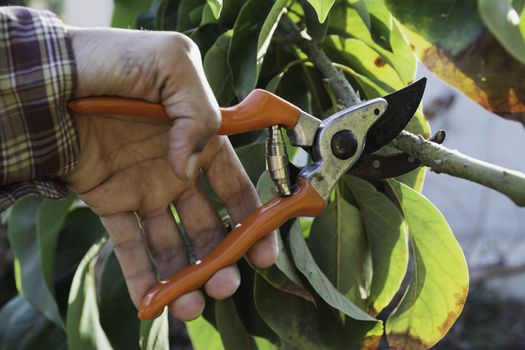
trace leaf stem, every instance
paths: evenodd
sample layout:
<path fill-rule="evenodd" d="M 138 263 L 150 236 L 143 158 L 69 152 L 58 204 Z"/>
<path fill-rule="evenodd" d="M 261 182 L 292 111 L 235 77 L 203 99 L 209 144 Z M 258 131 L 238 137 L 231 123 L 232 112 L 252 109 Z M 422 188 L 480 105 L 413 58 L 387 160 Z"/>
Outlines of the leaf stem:
<path fill-rule="evenodd" d="M 429 167 L 435 172 L 448 174 L 475 182 L 498 191 L 507 196 L 517 205 L 523 207 L 525 206 L 525 174 L 473 158 L 454 150 L 449 149 L 408 132 L 404 131 L 391 143 L 398 149 L 420 160 L 422 164 Z M 343 72 L 337 69 L 321 47 L 310 39 L 307 34 L 302 32 L 289 17 L 283 16 L 281 23 L 282 27 L 307 54 L 311 60 L 329 82 L 335 94 L 344 106 L 355 105 L 361 101 L 360 97 L 347 80 Z"/>

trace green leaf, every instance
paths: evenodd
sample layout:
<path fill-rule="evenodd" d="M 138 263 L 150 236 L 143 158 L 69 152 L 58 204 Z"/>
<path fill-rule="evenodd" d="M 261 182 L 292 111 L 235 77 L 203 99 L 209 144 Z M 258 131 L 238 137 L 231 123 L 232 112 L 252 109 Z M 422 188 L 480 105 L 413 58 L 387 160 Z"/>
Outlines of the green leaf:
<path fill-rule="evenodd" d="M 254 339 L 247 331 L 237 313 L 236 306 L 231 298 L 215 302 L 215 317 L 218 330 L 220 334 L 223 345 L 226 350 L 246 349 L 247 350 L 251 349 L 258 350 Z"/>
<path fill-rule="evenodd" d="M 104 237 L 92 246 L 80 263 L 73 280 L 69 298 L 69 306 L 67 316 L 67 335 L 68 347 L 72 349 L 110 349 L 112 348 L 108 339 L 99 322 L 99 313 L 97 303 L 94 269 L 98 254 L 104 245 L 107 239 Z"/>
<path fill-rule="evenodd" d="M 135 28 L 136 19 L 139 14 L 148 10 L 150 7 L 152 0 L 114 0 L 114 8 L 112 22 L 112 27 L 123 28 L 127 29 L 130 28 Z"/>
<path fill-rule="evenodd" d="M 141 324 L 137 317 L 137 311 L 130 298 L 122 272 L 117 260 L 115 253 L 112 251 L 105 260 L 101 268 L 97 287 L 98 287 L 99 314 L 100 323 L 110 342 L 115 349 L 139 349 L 139 333 Z"/>
<path fill-rule="evenodd" d="M 182 0 L 160 0 L 160 4 L 157 11 L 157 14 L 155 18 L 155 29 L 168 31 L 177 29 L 178 21 L 178 10 L 180 3 L 181 5 Z"/>
<path fill-rule="evenodd" d="M 18 295 L 6 304 L 0 312 L 0 349 L 34 350 L 40 349 L 67 350 L 66 336 L 63 330 L 43 315 L 33 308 L 29 302 L 22 296 Z"/>
<path fill-rule="evenodd" d="M 410 230 L 414 260 L 414 269 L 413 278 L 406 293 L 398 306 L 388 318 L 386 326 L 386 332 L 390 346 L 395 349 L 424 349 L 432 347 L 447 333 L 461 312 L 467 296 L 469 284 L 468 271 L 465 258 L 461 249 L 445 219 L 435 206 L 420 194 L 407 186 L 393 180 L 387 180 L 402 209 Z"/>
<path fill-rule="evenodd" d="M 296 220 L 290 231 L 290 243 L 292 255 L 296 265 L 299 270 L 308 280 L 314 289 L 325 302 L 334 308 L 344 313 L 348 316 L 356 320 L 364 321 L 377 322 L 377 320 L 366 313 L 351 302 L 334 287 L 330 281 L 324 274 L 317 265 L 310 252 L 300 229 L 299 225 Z"/>
<path fill-rule="evenodd" d="M 312 7 L 316 10 L 318 17 L 320 23 L 323 23 L 326 19 L 335 1 L 336 0 L 308 0 L 308 3 L 310 3 Z"/>
<path fill-rule="evenodd" d="M 451 85 L 460 90 L 477 103 L 486 109 L 506 118 L 518 120 L 525 124 L 525 96 L 519 92 L 525 90 L 525 80 L 520 77 L 525 76 L 525 65 L 507 53 L 495 37 L 489 34 L 489 30 L 484 24 L 478 13 L 477 1 L 433 0 L 415 2 L 410 0 L 385 0 L 392 13 L 403 25 L 403 31 L 422 62 L 437 75 Z M 491 1 L 494 6 L 501 6 L 509 2 L 506 0 Z M 503 22 L 507 17 L 498 19 Z"/>
<path fill-rule="evenodd" d="M 233 78 L 234 88 L 239 99 L 243 98 L 255 88 L 264 58 L 270 44 L 271 39 L 286 5 L 287 0 L 276 0 L 275 3 L 267 0 L 248 0 L 242 8 L 238 16 L 233 29 L 234 33 L 231 42 L 228 54 L 228 59 L 229 65 Z"/>
<path fill-rule="evenodd" d="M 158 317 L 153 320 L 146 320 L 140 322 L 140 332 L 139 341 L 141 350 L 161 350 L 170 348 L 169 343 L 169 336 L 168 313 L 168 308 L 165 308 L 162 314 Z"/>
<path fill-rule="evenodd" d="M 520 16 L 516 10 L 512 5 L 512 0 L 478 0 L 478 8 L 481 19 L 491 32 L 512 56 L 523 64 L 525 64 L 525 35 L 520 29 Z"/>
<path fill-rule="evenodd" d="M 223 4 L 223 0 L 207 0 L 207 3 L 216 19 L 219 19 L 221 12 Z"/>
<path fill-rule="evenodd" d="M 184 32 L 198 27 L 202 19 L 202 16 L 198 16 L 195 18 L 189 14 L 194 13 L 201 14 L 206 0 L 179 0 L 179 4 L 177 9 L 175 11 L 174 4 L 172 8 L 173 14 L 168 15 L 171 16 L 176 17 L 176 27 L 178 32 Z M 172 0 L 172 2 L 177 2 Z"/>
<path fill-rule="evenodd" d="M 343 326 L 338 315 L 330 308 L 323 304 L 317 306 L 302 299 L 274 288 L 260 277 L 255 279 L 255 302 L 260 315 L 266 322 L 281 338 L 281 348 L 288 349 L 312 349 L 319 350 L 324 349 L 328 350 L 337 349 L 356 349 L 369 332 L 376 327 L 376 323 L 370 322 L 350 322 L 350 327 Z"/>
<path fill-rule="evenodd" d="M 344 295 L 361 308 L 366 309 L 367 306 L 365 302 L 368 296 L 371 277 L 371 271 L 370 252 L 366 235 L 359 211 L 344 199 L 340 192 L 336 190 L 336 195 L 333 201 L 327 206 L 322 214 L 314 219 L 307 244 L 317 264 L 336 288 Z"/>
<path fill-rule="evenodd" d="M 346 176 L 344 181 L 352 192 L 359 208 L 365 225 L 372 256 L 373 275 L 368 300 L 368 311 L 373 315 L 378 315 L 392 300 L 400 288 L 408 267 L 408 229 L 399 210 L 386 196 L 365 180 L 351 176 Z"/>
<path fill-rule="evenodd" d="M 237 155 L 242 163 L 243 166 L 246 170 L 253 184 L 256 184 L 258 180 L 261 175 L 265 170 L 266 165 L 265 160 L 265 143 L 260 142 L 253 144 L 236 148 L 235 150 Z"/>
<path fill-rule="evenodd" d="M 232 77 L 228 65 L 228 50 L 231 40 L 233 32 L 234 31 L 230 30 L 221 35 L 210 48 L 206 54 L 203 62 L 205 74 L 217 100 L 221 106 L 229 106 L 235 97 L 235 93 L 233 89 Z"/>
<path fill-rule="evenodd" d="M 219 332 L 202 316 L 194 320 L 186 323 L 187 330 L 194 350 L 224 350 Z"/>
<path fill-rule="evenodd" d="M 54 284 L 48 285 L 44 272 L 43 259 L 42 252 L 46 257 L 54 260 L 55 248 L 52 243 L 51 237 L 46 237 L 44 237 L 44 247 L 49 247 L 53 251 L 42 251 L 39 238 L 37 234 L 38 224 L 38 212 L 44 203 L 52 203 L 51 200 L 46 200 L 36 197 L 30 197 L 20 201 L 12 208 L 11 214 L 8 220 L 8 235 L 12 250 L 19 262 L 20 266 L 21 285 L 24 295 L 34 308 L 43 314 L 58 325 L 64 328 L 64 324 L 59 311 L 58 306 L 55 300 L 54 289 Z M 47 279 L 51 275 L 51 283 L 53 283 L 53 265 L 46 264 Z M 69 206 L 71 202 L 57 202 L 59 206 L 65 203 Z M 50 217 L 51 222 L 56 217 Z M 55 245 L 57 236 L 55 236 Z M 49 242 L 45 239 L 49 238 Z"/>

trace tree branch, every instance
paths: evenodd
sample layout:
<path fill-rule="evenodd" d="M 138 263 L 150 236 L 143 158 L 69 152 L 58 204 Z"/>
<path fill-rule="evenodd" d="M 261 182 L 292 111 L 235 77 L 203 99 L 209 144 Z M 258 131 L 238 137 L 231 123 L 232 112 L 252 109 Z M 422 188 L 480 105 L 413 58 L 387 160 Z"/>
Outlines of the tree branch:
<path fill-rule="evenodd" d="M 426 140 L 422 137 L 404 131 L 391 143 L 398 149 L 420 160 L 422 164 L 429 167 L 435 172 L 444 173 L 472 181 L 483 185 L 505 194 L 518 206 L 525 206 L 525 174 L 488 163 L 449 149 L 433 142 Z M 308 55 L 311 60 L 329 82 L 334 93 L 344 106 L 351 106 L 361 101 L 359 96 L 347 80 L 343 72 L 337 69 L 321 47 L 311 40 L 305 33 L 301 33 L 299 29 L 287 16 L 283 16 L 282 25 L 285 30 Z"/>

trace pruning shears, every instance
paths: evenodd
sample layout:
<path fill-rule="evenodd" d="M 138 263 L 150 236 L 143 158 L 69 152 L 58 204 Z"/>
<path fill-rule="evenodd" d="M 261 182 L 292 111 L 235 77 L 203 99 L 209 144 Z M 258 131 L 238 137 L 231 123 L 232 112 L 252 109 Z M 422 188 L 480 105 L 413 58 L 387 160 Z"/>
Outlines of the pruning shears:
<path fill-rule="evenodd" d="M 376 98 L 342 110 L 323 120 L 317 118 L 303 111 L 298 107 L 267 91 L 258 89 L 253 91 L 237 105 L 227 108 L 221 108 L 222 122 L 217 134 L 228 135 L 268 128 L 267 155 L 267 167 L 280 195 L 275 197 L 241 221 L 209 255 L 150 289 L 140 304 L 138 318 L 151 319 L 159 315 L 164 307 L 183 294 L 202 287 L 215 272 L 238 261 L 255 242 L 278 228 L 288 220 L 297 216 L 317 216 L 324 210 L 333 188 L 338 180 L 347 172 L 365 177 L 384 178 L 399 176 L 418 167 L 418 162 L 406 156 L 381 156 L 373 153 L 391 141 L 403 130 L 415 113 L 421 101 L 427 79 L 421 79 L 415 83 L 381 98 Z M 140 116 L 164 120 L 170 120 L 162 105 L 139 100 L 111 97 L 89 97 L 70 101 L 69 106 L 73 111 L 83 114 L 95 114 Z M 289 165 L 280 127 L 286 128 L 291 145 L 304 148 L 311 156 L 312 162 L 297 173 L 295 184 L 290 181 Z"/>

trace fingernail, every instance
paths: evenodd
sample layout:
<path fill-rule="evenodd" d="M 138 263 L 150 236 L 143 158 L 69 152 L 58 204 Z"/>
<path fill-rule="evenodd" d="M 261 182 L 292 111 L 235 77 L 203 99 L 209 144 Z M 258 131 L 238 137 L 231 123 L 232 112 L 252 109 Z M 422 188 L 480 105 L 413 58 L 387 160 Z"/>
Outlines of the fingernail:
<path fill-rule="evenodd" d="M 193 154 L 188 157 L 188 158 L 185 169 L 186 177 L 187 175 L 188 179 L 192 179 L 194 175 L 197 162 L 199 155 L 197 154 Z"/>

